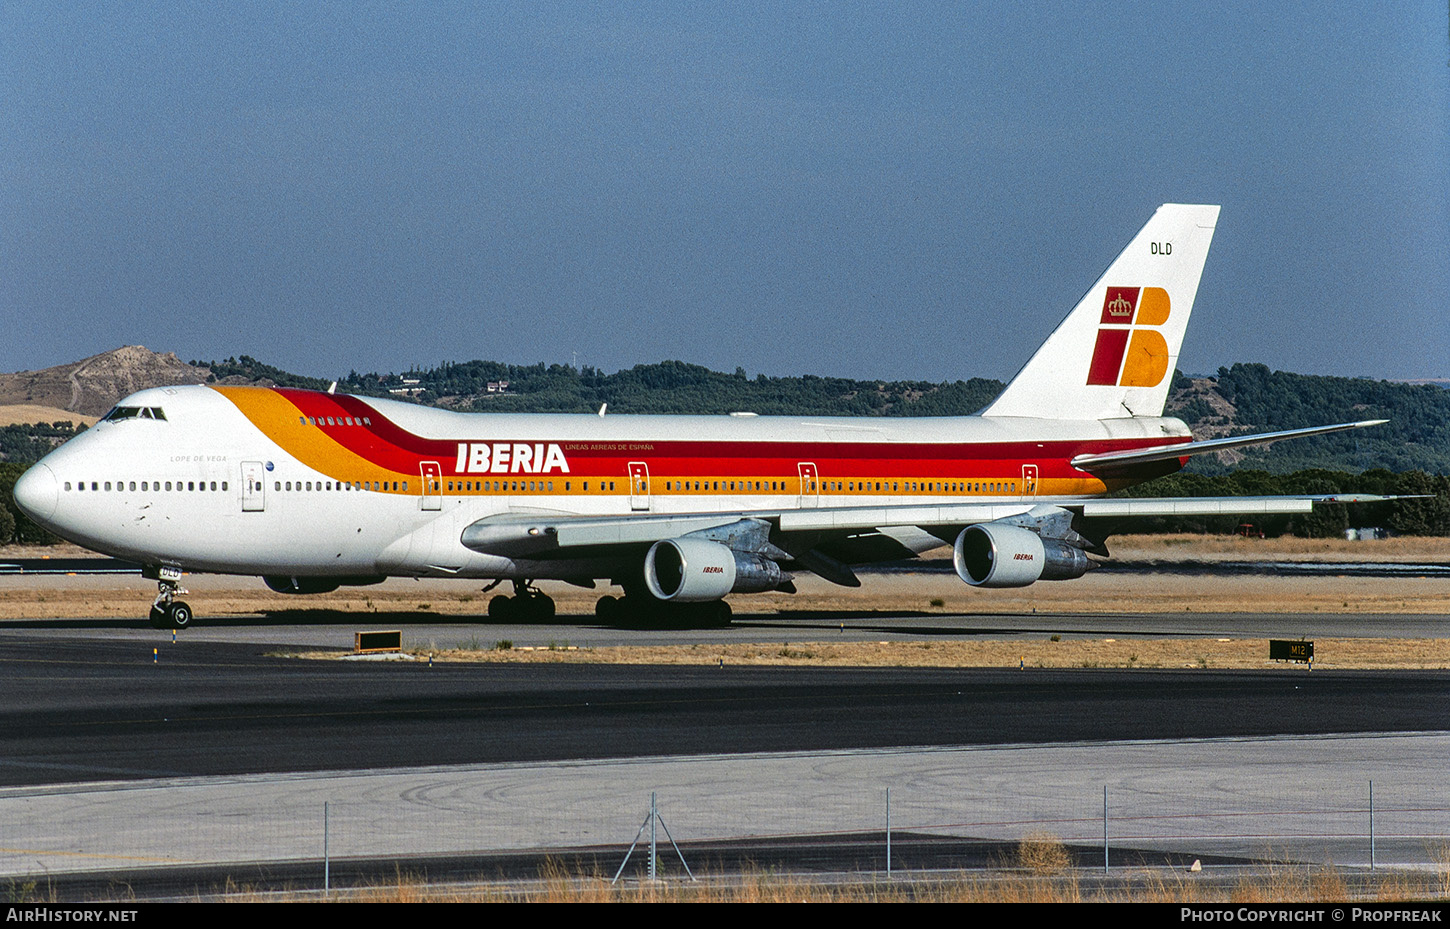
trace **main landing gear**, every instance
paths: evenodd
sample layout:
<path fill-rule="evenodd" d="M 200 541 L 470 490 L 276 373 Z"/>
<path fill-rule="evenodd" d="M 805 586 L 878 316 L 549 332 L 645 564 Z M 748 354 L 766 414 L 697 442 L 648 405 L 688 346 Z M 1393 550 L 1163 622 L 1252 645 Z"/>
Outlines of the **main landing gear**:
<path fill-rule="evenodd" d="M 512 597 L 500 594 L 490 600 L 488 608 L 488 616 L 495 621 L 529 623 L 548 623 L 554 621 L 556 610 L 554 601 L 527 580 L 513 580 L 515 594 Z"/>
<path fill-rule="evenodd" d="M 194 617 L 190 606 L 183 601 L 174 599 L 175 595 L 188 593 L 173 578 L 161 577 L 158 581 L 159 592 L 151 608 L 149 616 L 151 627 L 161 629 L 167 628 L 182 629 L 190 627 Z"/>

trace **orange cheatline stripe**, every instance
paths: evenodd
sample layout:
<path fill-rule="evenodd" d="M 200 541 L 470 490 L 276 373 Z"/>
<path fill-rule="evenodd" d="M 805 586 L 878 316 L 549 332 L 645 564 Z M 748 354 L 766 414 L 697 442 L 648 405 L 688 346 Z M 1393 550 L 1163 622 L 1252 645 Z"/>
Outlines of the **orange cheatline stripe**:
<path fill-rule="evenodd" d="M 373 480 L 384 481 L 417 479 L 419 475 L 398 472 L 383 468 L 336 442 L 321 429 L 303 424 L 299 421 L 300 413 L 295 405 L 274 391 L 248 388 L 212 387 L 235 404 L 253 425 L 280 448 L 308 467 L 335 480 Z"/>

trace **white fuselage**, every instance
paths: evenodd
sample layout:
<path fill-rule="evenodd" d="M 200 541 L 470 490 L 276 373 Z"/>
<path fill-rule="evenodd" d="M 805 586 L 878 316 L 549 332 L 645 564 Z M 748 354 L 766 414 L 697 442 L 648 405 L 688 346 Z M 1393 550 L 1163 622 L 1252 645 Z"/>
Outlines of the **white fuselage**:
<path fill-rule="evenodd" d="M 1175 419 L 1141 417 L 1098 421 L 965 417 L 882 419 L 731 416 L 622 416 L 463 414 L 391 401 L 259 388 L 176 387 L 142 391 L 122 401 L 118 409 L 156 410 L 165 419 L 137 416 L 101 422 L 49 455 L 17 483 L 17 500 L 39 523 L 81 546 L 145 564 L 233 574 L 331 576 L 577 577 L 582 573 L 608 577 L 608 564 L 524 562 L 468 549 L 459 542 L 463 529 L 481 520 L 533 515 L 732 514 L 765 516 L 794 510 L 964 503 L 1032 504 L 1094 496 L 1111 487 L 1066 463 L 1075 455 L 1180 441 L 1189 431 Z"/>

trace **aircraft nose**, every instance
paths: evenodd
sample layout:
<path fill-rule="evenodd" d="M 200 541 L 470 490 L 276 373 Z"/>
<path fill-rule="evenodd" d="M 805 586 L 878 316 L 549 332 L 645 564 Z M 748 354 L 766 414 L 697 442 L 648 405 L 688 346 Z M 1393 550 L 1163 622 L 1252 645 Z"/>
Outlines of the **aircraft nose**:
<path fill-rule="evenodd" d="M 42 524 L 47 524 L 57 505 L 59 492 L 58 482 L 52 470 L 45 464 L 36 464 L 19 477 L 13 488 L 14 499 L 19 508 L 35 521 Z"/>

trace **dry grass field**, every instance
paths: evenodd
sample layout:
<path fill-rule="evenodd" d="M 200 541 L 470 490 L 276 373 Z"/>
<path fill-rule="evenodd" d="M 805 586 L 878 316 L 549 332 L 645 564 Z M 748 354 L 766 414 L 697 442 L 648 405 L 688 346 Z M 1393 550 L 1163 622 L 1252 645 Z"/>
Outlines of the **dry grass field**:
<path fill-rule="evenodd" d="M 1287 664 L 1268 660 L 1267 639 L 1176 638 L 1166 639 L 1128 638 L 1083 639 L 1043 636 L 1039 639 L 846 642 L 796 641 L 785 643 L 746 643 L 578 648 L 560 642 L 551 646 L 522 648 L 504 642 L 478 648 L 429 648 L 427 643 L 413 643 L 410 650 L 417 660 L 505 663 L 586 663 L 713 666 L 829 666 L 852 667 L 1044 668 L 1243 669 L 1285 668 Z M 1320 639 L 1315 639 L 1316 669 L 1450 669 L 1450 639 Z M 304 652 L 297 657 L 321 658 L 342 657 L 340 652 Z"/>
<path fill-rule="evenodd" d="M 392 883 L 333 891 L 332 902 L 687 903 L 836 903 L 861 902 L 1020 903 L 1146 903 L 1253 904 L 1426 902 L 1450 898 L 1450 860 L 1442 849 L 1432 870 L 1411 872 L 1397 871 L 1380 874 L 1351 873 L 1331 867 L 1277 865 L 1229 877 L 1159 868 L 1122 869 L 1110 879 L 1097 870 L 1073 866 L 1071 853 L 1055 836 L 1036 832 L 1025 837 L 1000 866 L 983 872 L 926 876 L 907 874 L 863 876 L 855 880 L 817 880 L 763 871 L 734 875 L 698 875 L 698 879 L 625 880 L 613 886 L 605 875 L 579 875 L 558 862 L 546 867 L 537 880 L 502 886 L 492 882 L 472 886 L 442 885 L 402 874 Z M 240 890 L 223 898 L 241 902 L 320 901 L 320 892 L 281 896 Z"/>
<path fill-rule="evenodd" d="M 1187 534 L 1143 535 L 1126 534 L 1112 537 L 1107 541 L 1114 558 L 1122 560 L 1195 561 L 1253 561 L 1442 562 L 1450 560 L 1450 537 L 1402 537 L 1371 541 L 1350 541 L 1338 538 L 1310 539 L 1287 537 L 1264 539 L 1243 538 L 1235 535 L 1213 536 Z"/>
<path fill-rule="evenodd" d="M 1189 575 L 1098 575 L 1063 583 L 1042 583 L 1020 590 L 979 590 L 968 587 L 950 574 L 866 576 L 861 589 L 845 590 L 812 578 L 798 579 L 799 593 L 754 595 L 730 598 L 737 617 L 813 617 L 823 612 L 970 615 L 1174 613 L 1390 613 L 1450 615 L 1450 583 L 1443 578 L 1275 577 L 1253 576 L 1224 578 Z M 345 588 L 330 594 L 299 597 L 272 593 L 256 578 L 188 576 L 183 583 L 192 592 L 187 598 L 203 617 L 247 616 L 293 611 L 462 617 L 486 615 L 489 595 L 470 582 L 393 580 L 373 587 Z M 136 577 L 0 577 L 0 620 L 22 618 L 144 618 L 156 585 Z M 546 582 L 541 585 L 556 600 L 560 617 L 588 617 L 603 590 L 591 591 Z"/>
<path fill-rule="evenodd" d="M 83 424 L 92 425 L 99 420 L 99 416 L 77 413 L 54 407 L 31 404 L 0 405 L 0 426 L 42 423 L 50 424 L 59 421 L 68 421 L 78 425 Z"/>
<path fill-rule="evenodd" d="M 1247 876 L 1232 882 L 1201 880 L 1182 874 L 1143 870 L 1103 888 L 1086 882 L 1075 873 L 1040 875 L 1019 871 L 964 875 L 926 882 L 902 877 L 826 883 L 765 872 L 739 877 L 704 877 L 699 881 L 622 882 L 613 887 L 606 878 L 574 879 L 560 877 L 522 888 L 479 888 L 432 884 L 420 878 L 391 885 L 334 892 L 330 902 L 349 903 L 1092 903 L 1259 904 L 1424 902 L 1444 899 L 1437 876 L 1418 873 L 1391 874 L 1367 880 L 1331 869 L 1282 868 L 1262 875 Z M 318 902 L 320 894 L 281 896 L 243 893 L 227 898 L 239 902 Z"/>

